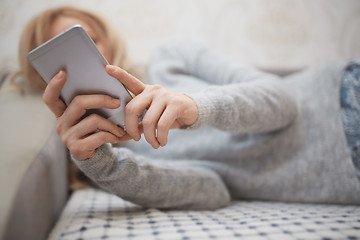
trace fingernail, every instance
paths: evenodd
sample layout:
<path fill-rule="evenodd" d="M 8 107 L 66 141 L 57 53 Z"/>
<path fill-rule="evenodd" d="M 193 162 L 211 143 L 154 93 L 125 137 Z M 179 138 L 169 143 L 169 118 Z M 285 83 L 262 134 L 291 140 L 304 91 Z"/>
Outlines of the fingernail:
<path fill-rule="evenodd" d="M 60 80 L 62 79 L 64 75 L 64 71 L 62 70 L 60 71 L 56 74 L 56 78 Z"/>
<path fill-rule="evenodd" d="M 142 137 L 139 136 L 135 137 L 135 141 L 139 141 L 141 138 Z"/>
<path fill-rule="evenodd" d="M 120 105 L 121 103 L 120 99 L 112 99 L 113 103 L 117 105 Z"/>
<path fill-rule="evenodd" d="M 108 71 L 115 71 L 115 67 L 111 65 L 107 65 L 106 67 Z"/>

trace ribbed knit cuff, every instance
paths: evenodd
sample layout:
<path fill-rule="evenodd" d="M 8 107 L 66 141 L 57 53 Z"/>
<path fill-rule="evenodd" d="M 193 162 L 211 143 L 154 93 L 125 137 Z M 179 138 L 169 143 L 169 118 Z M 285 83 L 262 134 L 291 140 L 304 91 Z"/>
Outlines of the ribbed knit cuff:
<path fill-rule="evenodd" d="M 192 125 L 184 128 L 182 129 L 189 130 L 196 129 L 209 124 L 212 118 L 212 114 L 213 114 L 215 108 L 211 99 L 211 98 L 203 93 L 198 93 L 196 94 L 187 94 L 188 96 L 194 100 L 197 105 L 198 109 L 198 118 L 196 122 Z"/>
<path fill-rule="evenodd" d="M 78 161 L 71 153 L 71 157 L 74 162 L 86 175 L 90 176 L 90 177 L 95 175 L 95 177 L 100 170 L 112 163 L 112 153 L 110 149 L 110 144 L 105 144 L 96 149 L 95 155 L 91 158 L 84 160 Z"/>

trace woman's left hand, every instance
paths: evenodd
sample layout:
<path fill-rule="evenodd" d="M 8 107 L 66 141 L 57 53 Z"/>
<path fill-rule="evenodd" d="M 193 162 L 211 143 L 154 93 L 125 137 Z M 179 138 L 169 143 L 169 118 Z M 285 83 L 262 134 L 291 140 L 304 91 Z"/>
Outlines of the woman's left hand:
<path fill-rule="evenodd" d="M 184 94 L 175 93 L 158 85 L 146 85 L 119 67 L 108 65 L 106 67 L 107 73 L 122 82 L 124 86 L 132 92 L 136 96 L 125 106 L 125 120 L 126 132 L 136 141 L 140 140 L 141 136 L 141 132 L 143 132 L 146 140 L 152 147 L 156 149 L 160 146 L 165 146 L 167 143 L 167 137 L 170 129 L 193 125 L 197 121 L 198 115 L 198 111 L 197 106 L 193 99 Z M 138 123 L 138 118 L 146 109 L 147 111 L 141 123 Z"/>

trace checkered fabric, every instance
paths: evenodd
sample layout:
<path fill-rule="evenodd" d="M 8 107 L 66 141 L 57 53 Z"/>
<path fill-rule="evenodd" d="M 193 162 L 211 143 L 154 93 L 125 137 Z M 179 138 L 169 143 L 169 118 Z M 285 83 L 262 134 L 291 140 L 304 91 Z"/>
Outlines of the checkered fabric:
<path fill-rule="evenodd" d="M 68 239 L 144 239 L 149 240 L 194 239 L 262 239 L 266 240 L 293 239 L 360 239 L 360 206 L 319 205 L 313 204 L 302 204 L 271 202 L 245 201 L 234 201 L 228 207 L 214 211 L 163 211 L 156 209 L 145 209 L 105 192 L 93 189 L 75 191 L 49 238 L 51 240 L 59 239 L 63 240 Z"/>

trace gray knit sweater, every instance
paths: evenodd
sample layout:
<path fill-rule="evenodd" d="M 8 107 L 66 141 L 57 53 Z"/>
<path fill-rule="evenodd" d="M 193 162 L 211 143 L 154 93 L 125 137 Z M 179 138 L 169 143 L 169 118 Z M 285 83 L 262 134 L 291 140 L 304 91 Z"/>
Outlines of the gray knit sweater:
<path fill-rule="evenodd" d="M 283 79 L 225 59 L 210 50 L 195 43 L 182 40 L 173 40 L 166 43 L 156 51 L 150 63 L 148 79 L 151 84 L 159 84 L 174 91 L 188 94 L 197 103 L 199 111 L 198 121 L 186 130 L 171 130 L 166 147 L 155 150 L 143 139 L 139 142 L 129 141 L 117 149 L 108 144 L 98 148 L 94 157 L 83 161 L 73 159 L 83 172 L 101 187 L 125 199 L 146 207 L 182 209 L 214 209 L 225 206 L 233 199 L 248 199 L 347 204 L 360 204 L 360 182 L 356 177 L 349 150 L 346 145 L 340 114 L 339 97 L 339 89 L 342 71 L 345 63 L 335 63 L 317 67 Z"/>

